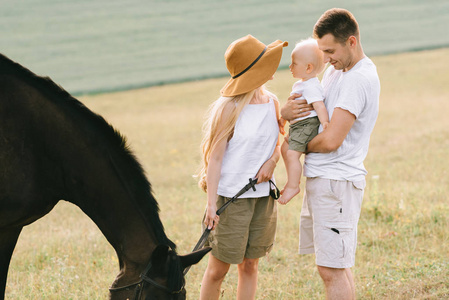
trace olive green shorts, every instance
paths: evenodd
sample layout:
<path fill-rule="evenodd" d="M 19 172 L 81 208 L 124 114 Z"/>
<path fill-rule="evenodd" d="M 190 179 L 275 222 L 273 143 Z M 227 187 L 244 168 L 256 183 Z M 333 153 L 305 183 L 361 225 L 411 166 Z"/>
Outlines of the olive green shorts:
<path fill-rule="evenodd" d="M 216 228 L 209 235 L 206 245 L 212 247 L 212 255 L 223 262 L 231 264 L 240 264 L 244 258 L 254 259 L 262 257 L 270 252 L 274 243 L 277 223 L 277 203 L 271 196 L 257 198 L 246 198 L 238 199 L 227 207 L 220 216 L 220 220 Z M 218 195 L 217 202 L 217 208 L 221 207 L 229 199 Z"/>
<path fill-rule="evenodd" d="M 292 150 L 300 152 L 306 152 L 308 142 L 314 138 L 318 133 L 318 131 L 320 124 L 318 117 L 311 117 L 297 122 L 289 126 L 289 150 Z"/>

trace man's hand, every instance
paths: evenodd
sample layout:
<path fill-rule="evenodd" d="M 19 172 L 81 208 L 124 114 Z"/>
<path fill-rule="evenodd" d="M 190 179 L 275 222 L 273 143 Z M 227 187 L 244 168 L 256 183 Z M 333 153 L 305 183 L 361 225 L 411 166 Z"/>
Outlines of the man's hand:
<path fill-rule="evenodd" d="M 288 98 L 287 102 L 281 109 L 281 117 L 287 121 L 291 121 L 297 118 L 304 117 L 310 114 L 310 111 L 313 110 L 313 106 L 311 104 L 307 104 L 307 100 L 295 100 L 295 99 L 300 97 L 303 95 L 299 94 L 293 94 Z"/>

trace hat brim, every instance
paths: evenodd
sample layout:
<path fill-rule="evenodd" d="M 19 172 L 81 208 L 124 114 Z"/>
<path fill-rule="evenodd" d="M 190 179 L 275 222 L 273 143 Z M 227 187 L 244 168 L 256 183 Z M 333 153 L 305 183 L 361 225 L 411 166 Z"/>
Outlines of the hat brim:
<path fill-rule="evenodd" d="M 222 96 L 229 97 L 235 96 L 249 92 L 261 86 L 269 80 L 273 76 L 277 69 L 281 60 L 283 47 L 288 46 L 288 42 L 284 42 L 277 40 L 267 46 L 267 50 L 266 51 L 256 64 L 243 74 L 235 79 L 231 78 L 220 91 Z"/>

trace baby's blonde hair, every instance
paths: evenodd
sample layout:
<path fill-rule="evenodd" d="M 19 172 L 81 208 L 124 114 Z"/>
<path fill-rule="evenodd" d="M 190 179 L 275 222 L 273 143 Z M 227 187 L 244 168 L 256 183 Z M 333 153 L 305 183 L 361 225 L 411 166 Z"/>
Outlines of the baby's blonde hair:
<path fill-rule="evenodd" d="M 292 54 L 299 53 L 304 54 L 302 58 L 306 58 L 309 60 L 308 63 L 311 63 L 317 71 L 317 74 L 321 73 L 324 69 L 325 65 L 322 52 L 319 48 L 316 40 L 311 37 L 296 43 L 295 47 L 292 51 Z"/>
<path fill-rule="evenodd" d="M 263 86 L 245 94 L 239 95 L 232 97 L 220 97 L 210 105 L 206 115 L 206 120 L 203 126 L 203 137 L 201 145 L 202 155 L 202 164 L 201 169 L 198 175 L 199 180 L 198 184 L 201 189 L 206 192 L 207 188 L 206 178 L 207 176 L 207 170 L 211 154 L 217 145 L 219 143 L 224 139 L 228 140 L 232 137 L 235 125 L 240 114 L 244 107 L 249 104 L 256 93 L 260 93 L 262 95 L 270 95 L 271 98 L 275 96 L 267 90 Z M 227 120 L 222 120 L 222 116 L 224 109 L 230 102 L 232 105 L 232 111 L 230 116 Z M 218 126 L 221 122 L 225 122 L 223 126 Z"/>

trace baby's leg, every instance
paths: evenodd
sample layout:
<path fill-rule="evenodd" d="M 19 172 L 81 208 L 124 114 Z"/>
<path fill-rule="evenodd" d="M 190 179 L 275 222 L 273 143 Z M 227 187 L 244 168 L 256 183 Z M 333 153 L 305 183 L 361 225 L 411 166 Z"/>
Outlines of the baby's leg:
<path fill-rule="evenodd" d="M 283 156 L 286 167 L 288 179 L 287 178 L 287 183 L 284 188 L 281 197 L 277 200 L 281 204 L 285 204 L 289 202 L 292 198 L 300 192 L 299 184 L 302 173 L 302 166 L 300 161 L 300 157 L 304 153 L 296 151 L 287 149 L 286 153 Z"/>
<path fill-rule="evenodd" d="M 281 149 L 281 154 L 283 158 L 284 164 L 288 175 L 288 171 L 289 165 L 287 162 L 288 161 L 287 154 L 289 146 L 288 141 L 288 136 L 287 136 L 282 144 Z"/>

